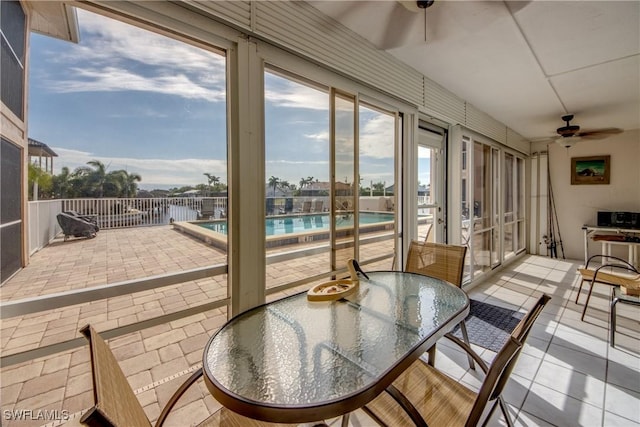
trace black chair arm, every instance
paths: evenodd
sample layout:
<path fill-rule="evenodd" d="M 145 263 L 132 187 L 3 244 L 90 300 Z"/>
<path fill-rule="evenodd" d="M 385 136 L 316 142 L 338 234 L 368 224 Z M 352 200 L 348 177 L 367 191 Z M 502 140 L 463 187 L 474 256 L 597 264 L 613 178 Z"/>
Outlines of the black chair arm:
<path fill-rule="evenodd" d="M 585 266 L 587 269 L 591 260 L 596 258 L 611 259 L 619 262 L 619 263 L 629 267 L 634 268 L 633 267 L 630 263 L 623 259 L 615 256 L 599 254 L 597 254 L 590 257 L 589 257 Z M 610 264 L 612 263 L 608 263 L 606 264 Z"/>
<path fill-rule="evenodd" d="M 631 264 L 624 262 L 629 265 L 611 264 L 606 264 L 602 265 L 595 270 L 593 276 L 592 283 L 597 282 L 597 276 L 600 271 L 604 268 L 617 268 L 623 270 L 624 270 L 638 274 L 640 274 L 640 272 Z"/>

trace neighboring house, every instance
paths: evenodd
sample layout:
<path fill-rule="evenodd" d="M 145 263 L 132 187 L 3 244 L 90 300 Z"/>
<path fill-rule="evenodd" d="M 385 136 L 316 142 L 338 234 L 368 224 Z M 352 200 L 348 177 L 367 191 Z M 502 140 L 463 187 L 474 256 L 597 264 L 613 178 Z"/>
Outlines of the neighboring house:
<path fill-rule="evenodd" d="M 28 146 L 29 162 L 36 165 L 46 172 L 53 175 L 53 157 L 58 157 L 58 155 L 46 144 L 31 138 L 28 138 Z M 43 165 L 43 158 L 44 160 L 44 168 Z"/>

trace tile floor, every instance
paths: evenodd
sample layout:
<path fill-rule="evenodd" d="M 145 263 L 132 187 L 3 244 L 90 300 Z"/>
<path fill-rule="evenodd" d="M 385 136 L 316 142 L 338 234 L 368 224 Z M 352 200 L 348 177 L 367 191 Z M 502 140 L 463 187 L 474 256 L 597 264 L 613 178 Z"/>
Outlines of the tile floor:
<path fill-rule="evenodd" d="M 580 263 L 526 255 L 469 290 L 470 297 L 525 312 L 543 291 L 553 297 L 532 330 L 505 392 L 512 416 L 518 426 L 640 426 L 640 327 L 638 307 L 619 306 L 615 349 L 608 345 L 608 287 L 596 286 L 584 323 L 579 319 L 586 294 L 584 290 L 579 304 L 575 303 L 578 282 L 575 270 Z M 214 330 L 224 322 L 225 316 L 219 309 L 114 339 L 109 343 L 150 419 L 154 420 L 171 393 L 199 361 L 210 330 Z M 26 408 L 65 411 L 73 417 L 69 424 L 77 422 L 79 414 L 91 405 L 91 384 L 86 347 L 1 369 L 2 426 L 56 426 L 62 423 L 48 420 L 11 420 L 9 411 Z M 185 395 L 166 425 L 182 426 L 202 419 L 220 406 L 209 395 L 201 381 Z M 439 344 L 436 367 L 472 388 L 479 386 L 480 375 L 468 369 L 466 355 L 444 340 Z M 354 427 L 374 425 L 362 413 L 356 412 L 349 423 Z M 475 348 L 489 363 L 494 355 L 488 350 Z M 505 425 L 497 410 L 489 425 Z M 331 425 L 340 426 L 339 420 L 331 420 Z"/>
<path fill-rule="evenodd" d="M 618 309 L 618 324 L 615 349 L 608 344 L 608 315 L 609 287 L 596 285 L 584 322 L 579 320 L 587 294 L 584 288 L 578 305 L 575 300 L 579 282 L 574 271 L 580 263 L 533 256 L 527 256 L 515 265 L 495 275 L 469 291 L 470 297 L 504 307 L 526 311 L 543 291 L 552 297 L 534 326 L 511 377 L 505 393 L 512 416 L 518 426 L 640 426 L 640 309 L 627 305 Z M 465 354 L 443 339 L 435 366 L 472 388 L 479 387 L 479 377 L 476 372 L 467 369 Z M 484 359 L 490 361 L 494 355 L 491 351 L 475 347 Z M 489 425 L 504 425 L 497 410 Z"/>

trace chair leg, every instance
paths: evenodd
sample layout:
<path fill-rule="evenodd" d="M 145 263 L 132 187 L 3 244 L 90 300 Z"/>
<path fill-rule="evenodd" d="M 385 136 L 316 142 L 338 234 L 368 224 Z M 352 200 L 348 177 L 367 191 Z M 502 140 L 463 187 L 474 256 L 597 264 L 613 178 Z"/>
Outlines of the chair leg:
<path fill-rule="evenodd" d="M 508 427 L 514 427 L 513 421 L 512 421 L 508 411 L 508 407 L 505 402 L 501 396 L 500 395 L 497 399 L 499 402 L 499 404 L 504 416 Z"/>
<path fill-rule="evenodd" d="M 483 421 L 482 427 L 485 427 L 495 411 L 495 409 L 498 404 L 498 399 L 495 399 L 491 408 L 489 412 L 485 418 L 484 423 Z"/>
<path fill-rule="evenodd" d="M 610 306 L 610 346 L 613 347 L 615 346 L 615 341 L 616 319 L 616 305 L 620 299 L 613 297 Z M 611 292 L 614 292 L 613 288 Z"/>
<path fill-rule="evenodd" d="M 592 279 L 590 286 L 586 301 L 585 300 L 585 304 L 581 317 L 581 321 L 583 321 L 585 316 L 588 305 L 592 292 L 594 286 L 594 282 Z"/>
<path fill-rule="evenodd" d="M 460 324 L 461 331 L 463 338 L 464 342 L 471 347 L 470 342 L 468 336 L 465 319 Z M 469 362 L 470 369 L 475 370 L 475 364 L 473 359 L 468 353 L 467 355 Z"/>
<path fill-rule="evenodd" d="M 582 279 L 580 283 L 578 291 L 576 297 L 576 299 L 575 303 L 578 304 L 579 297 L 581 292 L 584 281 L 584 279 Z"/>
<path fill-rule="evenodd" d="M 428 358 L 428 365 L 435 367 L 436 350 L 436 346 L 435 343 L 432 347 L 427 350 Z"/>
<path fill-rule="evenodd" d="M 341 427 L 348 427 L 349 423 L 350 413 L 346 413 L 348 414 L 343 415 L 341 423 Z"/>

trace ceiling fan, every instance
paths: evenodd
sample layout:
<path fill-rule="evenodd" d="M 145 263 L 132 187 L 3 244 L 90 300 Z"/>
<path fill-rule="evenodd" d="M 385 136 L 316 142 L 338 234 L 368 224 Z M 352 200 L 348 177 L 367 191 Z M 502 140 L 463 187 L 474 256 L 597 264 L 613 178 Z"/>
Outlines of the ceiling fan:
<path fill-rule="evenodd" d="M 559 128 L 556 131 L 559 136 L 555 141 L 557 143 L 567 148 L 568 148 L 574 145 L 579 141 L 583 139 L 595 140 L 604 138 L 610 135 L 621 133 L 623 130 L 616 128 L 606 128 L 580 132 L 580 126 L 571 124 L 570 122 L 575 116 L 571 114 L 569 114 L 562 116 L 562 120 L 566 122 L 566 125 Z"/>
<path fill-rule="evenodd" d="M 404 1 L 400 0 L 399 3 L 407 9 L 412 12 L 418 12 L 431 6 L 432 6 L 435 0 L 428 0 L 408 1 Z"/>

